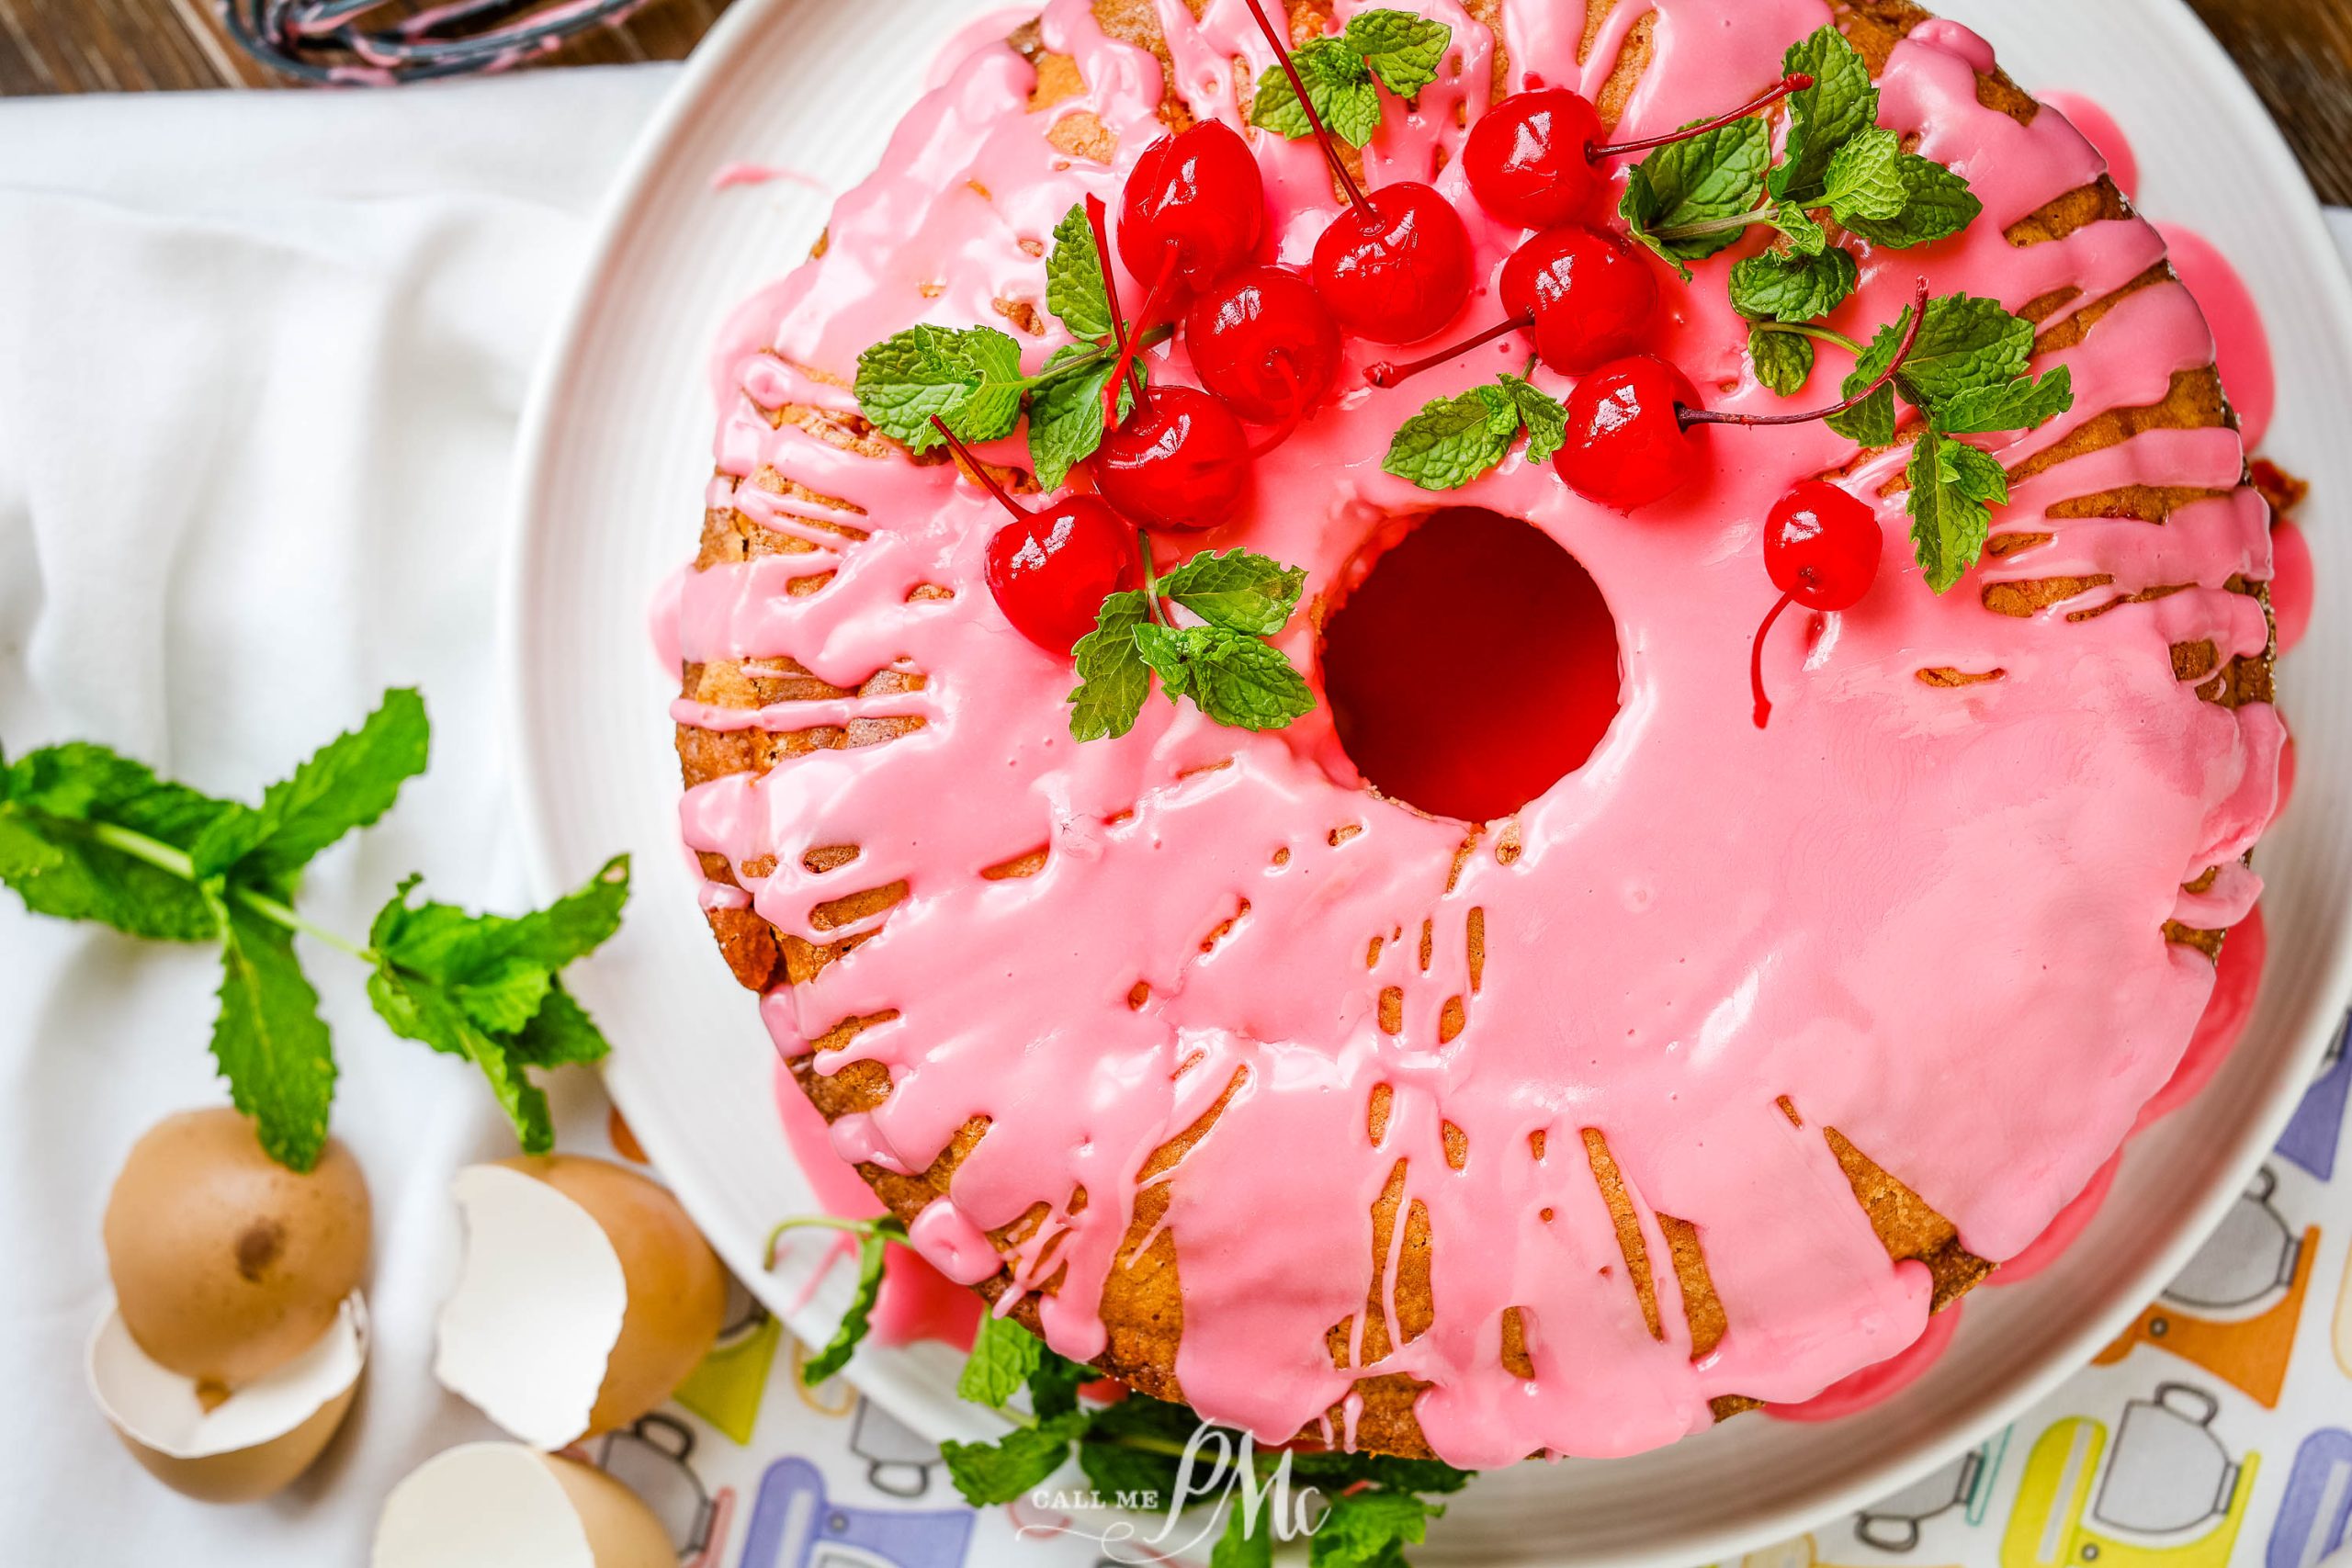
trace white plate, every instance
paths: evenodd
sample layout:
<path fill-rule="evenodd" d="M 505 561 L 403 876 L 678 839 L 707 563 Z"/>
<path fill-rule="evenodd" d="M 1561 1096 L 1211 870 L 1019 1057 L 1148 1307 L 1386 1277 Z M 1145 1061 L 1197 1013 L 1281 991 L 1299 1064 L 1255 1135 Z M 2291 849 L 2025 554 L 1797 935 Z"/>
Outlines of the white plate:
<path fill-rule="evenodd" d="M 826 193 L 789 180 L 714 192 L 712 174 L 735 160 L 787 164 L 837 192 L 864 176 L 948 33 L 978 12 L 975 0 L 893 0 L 887 28 L 867 0 L 741 0 L 699 51 L 621 180 L 570 318 L 544 367 L 524 432 L 505 644 L 513 727 L 533 866 L 543 893 L 571 884 L 617 847 L 640 852 L 631 919 L 578 985 L 616 1043 L 605 1082 L 640 1140 L 729 1262 L 805 1336 L 826 1334 L 848 1293 L 840 1270 L 805 1304 L 801 1280 L 763 1277 L 757 1248 L 773 1220 L 816 1205 L 776 1132 L 770 1047 L 752 1004 L 717 961 L 673 829 L 678 778 L 664 705 L 676 688 L 648 649 L 644 613 L 658 584 L 691 551 L 710 447 L 706 354 L 725 311 L 804 257 L 830 206 Z M 2280 673 L 2301 759 L 2295 806 L 2261 850 L 2271 954 L 2261 1006 L 2245 1043 L 2198 1102 L 2136 1142 L 2099 1219 L 2064 1260 L 2031 1283 L 1976 1295 L 1952 1348 L 1920 1383 L 1871 1412 L 1825 1426 L 1744 1418 L 1662 1451 L 1623 1461 L 1520 1466 L 1484 1479 L 1444 1521 L 1424 1562 L 1685 1564 L 1769 1542 L 1883 1495 L 1934 1468 L 2052 1389 L 2109 1340 L 2190 1254 L 2277 1137 L 2352 988 L 2352 617 L 2323 615 Z M 2268 450 L 2316 482 L 2309 537 L 2323 584 L 2352 581 L 2342 506 L 2352 491 L 2352 446 L 2329 427 L 2352 377 L 2352 292 L 2296 164 L 2242 79 L 2179 0 L 1951 0 L 1940 8 L 1984 32 L 2022 83 L 2086 93 L 2113 112 L 2141 153 L 2144 209 L 2200 229 L 2232 256 L 2274 322 L 2281 399 Z M 985 1434 L 989 1419 L 952 1394 L 956 1357 L 936 1346 L 860 1354 L 852 1375 L 899 1417 L 931 1436 Z"/>

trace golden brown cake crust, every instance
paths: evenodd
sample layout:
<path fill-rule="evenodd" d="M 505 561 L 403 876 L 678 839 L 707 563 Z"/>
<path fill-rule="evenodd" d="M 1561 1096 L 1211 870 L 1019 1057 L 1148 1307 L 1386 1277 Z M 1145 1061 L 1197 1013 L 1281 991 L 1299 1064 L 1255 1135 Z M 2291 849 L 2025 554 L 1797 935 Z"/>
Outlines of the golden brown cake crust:
<path fill-rule="evenodd" d="M 1182 1402 L 1174 1369 L 1183 1316 L 1173 1240 L 1161 1226 L 1168 1190 L 1146 1182 L 1099 1309 L 1109 1337 L 1099 1369 L 1145 1393 Z M 1890 1258 L 1920 1261 L 1932 1274 L 1938 1311 L 1982 1280 L 1993 1267 L 1961 1246 L 1955 1226 L 1833 1127 L 1820 1130 Z M 784 733 L 677 727 L 676 742 L 685 784 L 769 768 L 808 750 L 885 744 L 922 723 L 913 718 L 870 718 Z M 2180 373 L 2160 403 L 2104 412 L 2056 447 L 2012 470 L 2013 480 L 2148 430 L 2235 425 L 2213 368 Z M 710 908 L 707 917 L 731 973 L 753 992 L 808 980 L 859 940 L 821 947 L 777 931 L 746 908 Z M 845 695 L 788 660 L 763 660 L 756 672 L 738 663 L 691 664 L 684 670 L 683 694 L 693 702 L 734 709 Z M 889 1092 L 887 1069 L 861 1060 L 828 1077 L 813 1064 L 888 1013 L 841 1021 L 791 1067 L 807 1096 L 829 1121 L 877 1105 Z M 1729 1326 L 1692 1224 L 1659 1215 L 1696 1357 L 1713 1350 Z M 1360 1449 L 1414 1457 L 1430 1455 L 1412 1410 L 1418 1384 L 1395 1374 L 1358 1380 L 1363 1406 L 1353 1430 Z M 2207 700 L 2231 706 L 2271 697 L 2270 653 L 2221 662 L 2210 642 L 2175 647 L 2175 670 Z M 956 1168 L 988 1129 L 976 1117 L 928 1169 L 909 1176 L 862 1164 L 858 1171 L 893 1213 L 907 1223 L 947 1190 Z M 1601 1134 L 1588 1130 L 1585 1154 L 1618 1228 L 1631 1281 L 1655 1333 L 1659 1308 L 1641 1230 Z M 2104 176 L 2012 224 L 2007 237 L 2018 246 L 2060 240 L 2086 223 L 2129 215 L 2126 197 Z M 1405 1213 L 1394 1297 L 1396 1329 L 1408 1340 L 1431 1319 L 1430 1244 L 1426 1213 L 1415 1203 Z M 1834 6 L 1838 26 L 1880 75 L 1895 43 L 1931 14 L 1908 0 L 1849 0 Z M 2031 302 L 2022 312 L 2038 324 L 2037 355 L 2069 347 L 2123 297 L 2174 276 L 2161 265 L 2104 299 L 2055 296 Z M 812 547 L 729 509 L 707 513 L 696 570 Z M 1368 1364 L 1387 1352 L 1385 1270 L 1405 1188 L 1400 1168 L 1373 1210 L 1372 1279 L 1360 1356 Z M 2176 508 L 2215 492 L 2133 490 L 2083 496 L 2051 509 L 2053 516 L 2130 516 L 2160 525 Z M 783 407 L 772 418 L 879 461 L 910 459 L 857 418 L 807 407 Z M 2093 590 L 2105 580 L 2061 578 L 1986 585 L 1980 593 L 1987 611 L 2021 616 Z M 1103 31 L 1169 62 L 1151 0 L 1093 0 Z M 1033 111 L 1080 91 L 1075 62 L 1044 51 L 1033 23 L 1012 36 L 1039 72 Z M 1647 18 L 1632 28 L 1598 105 L 1612 125 L 1650 58 Z M 907 889 L 898 883 L 861 890 L 820 909 L 817 929 L 846 928 L 897 903 Z M 2023 122 L 2041 111 L 2033 99 L 1998 71 L 1978 76 L 1978 100 Z M 752 482 L 838 513 L 840 532 L 858 538 L 856 509 L 765 469 Z M 1225 1100 L 1151 1157 L 1145 1175 L 1173 1166 L 1215 1122 Z M 1102 154 L 1079 113 L 1056 121 L 1056 144 L 1074 158 Z M 1322 0 L 1287 0 L 1295 38 L 1329 26 Z M 1044 1203 L 991 1235 L 1001 1252 L 1020 1242 L 1046 1213 Z M 885 670 L 858 690 L 867 695 L 910 689 L 923 678 Z M 2169 939 L 2217 953 L 2222 933 L 2166 926 Z M 1997 678 L 1997 672 L 1920 670 L 1930 685 Z M 989 869 L 989 876 L 1032 875 L 1043 863 L 1042 852 Z M 811 868 L 847 863 L 854 845 L 810 850 Z M 1585 45 L 1590 50 L 1616 0 L 1593 0 Z M 715 884 L 735 883 L 723 856 L 702 854 L 702 871 Z M 1516 1321 L 1506 1316 L 1503 1360 L 1524 1359 Z M 1346 1367 L 1350 1323 L 1330 1332 L 1335 1367 Z M 1035 1296 L 1023 1296 L 1011 1315 L 1039 1332 Z M 1474 19 L 1492 27 L 1500 0 L 1470 0 Z M 1718 1419 L 1757 1404 L 1732 1396 L 1713 1403 Z M 1008 1285 L 1002 1270 L 976 1288 L 993 1302 Z M 1175 126 L 1190 118 L 1172 92 L 1161 118 Z M 1034 491 L 1028 474 L 995 470 L 1014 490 Z M 1996 555 L 2046 536 L 1996 537 Z M 828 578 L 795 579 L 795 592 L 818 592 Z M 1782 1111 L 1802 1127 L 1804 1109 L 1782 1100 Z M 2073 615 L 2092 616 L 2129 601 L 2120 599 Z M 2232 587 L 2264 598 L 2263 585 L 2233 581 Z"/>

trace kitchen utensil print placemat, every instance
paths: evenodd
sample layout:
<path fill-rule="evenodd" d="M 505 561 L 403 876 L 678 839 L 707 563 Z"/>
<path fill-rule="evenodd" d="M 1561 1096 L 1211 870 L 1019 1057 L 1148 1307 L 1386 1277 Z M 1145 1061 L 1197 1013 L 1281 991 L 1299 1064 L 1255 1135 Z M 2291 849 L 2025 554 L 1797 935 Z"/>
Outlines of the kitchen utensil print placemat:
<path fill-rule="evenodd" d="M 2222 1568 L 2233 1562 L 2302 1568 L 2352 1559 L 2352 1056 L 2342 1030 L 2270 1159 L 2196 1257 L 2120 1337 L 2056 1394 L 1948 1465 L 1857 1514 L 1745 1559 L 1741 1568 L 1917 1564 L 1924 1568 Z M 1068 1568 L 1208 1555 L 1189 1526 L 1153 1544 L 1151 1520 L 1136 1538 L 1102 1542 L 1111 1514 L 1057 1511 L 1069 1494 L 1049 1492 L 1013 1506 L 972 1510 L 956 1495 L 934 1446 L 839 1381 L 802 1387 L 806 1350 L 740 1288 L 726 1333 L 670 1407 L 588 1444 L 583 1453 L 641 1495 L 669 1527 L 684 1568 Z M 624 1158 L 636 1152 L 617 1122 L 612 1142 Z"/>

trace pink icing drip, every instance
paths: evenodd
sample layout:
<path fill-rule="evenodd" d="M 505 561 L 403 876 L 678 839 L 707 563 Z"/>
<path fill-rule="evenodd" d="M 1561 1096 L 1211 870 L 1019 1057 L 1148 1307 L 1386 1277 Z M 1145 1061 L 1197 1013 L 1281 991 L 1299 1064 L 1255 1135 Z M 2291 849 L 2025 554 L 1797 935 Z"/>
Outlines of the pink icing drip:
<path fill-rule="evenodd" d="M 2103 107 L 2085 96 L 2066 91 L 2043 91 L 2040 96 L 2044 104 L 2060 111 L 2098 150 L 2117 186 L 2128 197 L 2137 195 L 2139 170 L 2136 155 L 2126 134 Z"/>
<path fill-rule="evenodd" d="M 1155 701 L 1128 738 L 1078 747 L 1065 727 L 1069 671 L 1005 626 L 984 588 L 981 550 L 998 514 L 953 467 L 868 461 L 764 416 L 785 400 L 843 411 L 857 352 L 915 319 L 963 326 L 1044 287 L 1032 244 L 1087 190 L 1114 198 L 1127 162 L 1157 135 L 1158 63 L 1099 32 L 1083 0 L 1050 0 L 1044 40 L 1078 60 L 1091 110 L 1120 144 L 1114 168 L 1064 158 L 1023 109 L 1032 69 L 1009 49 L 982 42 L 899 125 L 876 175 L 835 206 L 829 251 L 737 313 L 714 365 L 721 408 L 713 501 L 825 547 L 695 574 L 680 594 L 682 658 L 792 659 L 843 688 L 890 667 L 928 672 L 920 700 L 854 698 L 727 720 L 771 727 L 911 711 L 926 727 L 882 747 L 814 753 L 691 790 L 680 811 L 687 843 L 726 856 L 763 919 L 812 941 L 872 940 L 762 1010 L 787 1054 L 842 1019 L 891 1012 L 823 1063 L 875 1060 L 892 1075 L 889 1100 L 833 1128 L 834 1153 L 920 1170 L 974 1114 L 992 1121 L 954 1179 L 954 1211 L 986 1230 L 1046 1200 L 1054 1214 L 1013 1263 L 1018 1281 L 1062 1276 L 1044 1312 L 1049 1342 L 1084 1359 L 1104 1346 L 1096 1303 L 1132 1218 L 1143 1160 L 1242 1081 L 1167 1187 L 1186 1316 L 1175 1371 L 1195 1406 L 1274 1441 L 1314 1424 L 1368 1371 L 1424 1379 L 1417 1416 L 1435 1451 L 1462 1465 L 1639 1450 L 1705 1426 L 1717 1393 L 1796 1403 L 1917 1341 L 1928 1320 L 1927 1270 L 1889 1262 L 1818 1132 L 1833 1125 L 1897 1172 L 1988 1258 L 2017 1254 L 2088 1183 L 2176 1066 L 2214 983 L 2210 963 L 2160 938 L 2165 919 L 2244 911 L 2259 884 L 2237 870 L 2194 897 L 2182 882 L 2242 852 L 2271 816 L 2281 727 L 2270 707 L 2217 708 L 2172 676 L 2169 644 L 2209 637 L 2227 655 L 2264 646 L 2260 610 L 2222 583 L 2271 571 L 2262 507 L 2241 494 L 2184 509 L 2167 527 L 2047 516 L 2052 504 L 2116 484 L 2233 487 L 2243 457 L 2233 432 L 2154 432 L 2019 484 L 2001 527 L 2054 536 L 1934 596 L 1896 545 L 1863 604 L 1768 651 L 1775 720 L 1758 732 L 1741 674 L 1767 585 L 1756 522 L 1790 482 L 1851 456 L 1821 427 L 1714 433 L 1710 479 L 1630 521 L 1586 505 L 1517 457 L 1454 499 L 1528 519 L 1577 556 L 1608 597 L 1623 638 L 1625 708 L 1589 761 L 1520 813 L 1523 853 L 1506 865 L 1487 839 L 1452 873 L 1464 831 L 1365 795 L 1321 710 L 1284 732 L 1252 737 Z M 1975 101 L 1982 39 L 1937 23 L 1894 51 L 1881 118 L 1970 177 L 1986 217 L 1933 250 L 1870 260 L 1846 328 L 1891 319 L 1917 274 L 2016 306 L 2064 287 L 2099 299 L 2157 262 L 2163 240 L 2135 219 L 2019 249 L 2001 229 L 2098 173 L 2099 152 L 2053 112 L 2023 128 Z M 1431 502 L 1377 467 L 1388 431 L 1449 378 L 1390 393 L 1363 389 L 1355 344 L 1337 398 L 1258 469 L 1252 506 L 1218 535 L 1308 568 L 1310 594 L 1328 592 L 1383 525 Z M 1628 110 L 1625 135 L 1663 130 L 1768 84 L 1787 44 L 1828 18 L 1821 0 L 1657 0 L 1654 63 Z M 1995 447 L 2014 467 L 2105 408 L 2157 401 L 2174 372 L 2210 362 L 2212 337 L 2184 288 L 2139 292 L 2068 350 L 2077 412 Z M 1364 1311 L 1374 1201 L 1398 1160 L 1435 1240 L 1434 1323 L 1370 1368 L 1333 1371 L 1324 1331 Z M 1463 58 L 1367 151 L 1373 181 L 1440 172 L 1489 265 L 1515 243 L 1462 195 L 1456 117 L 1482 112 L 1492 60 L 1459 9 L 1437 0 Z M 1660 1214 L 1697 1224 L 1731 1332 L 1694 1362 L 1672 1271 L 1655 1277 L 1664 1337 L 1646 1329 L 1577 1134 L 1606 1134 L 1654 1260 L 1668 1257 Z M 1663 345 L 1723 407 L 1764 409 L 1720 281 L 1724 256 L 1672 300 Z M 1177 90 L 1196 113 L 1232 120 L 1230 59 L 1268 62 L 1238 0 L 1211 0 L 1199 19 L 1163 5 Z M 1592 85 L 1644 5 L 1618 6 L 1590 65 L 1577 62 L 1577 7 L 1510 3 L 1504 28 L 1521 78 Z M 1301 260 L 1335 206 L 1311 149 L 1260 138 L 1274 254 Z M 1983 582 L 2082 570 L 2114 580 L 2097 598 L 2192 585 L 2088 620 L 1988 614 Z M 769 468 L 858 505 L 868 539 L 846 549 L 749 477 Z M 818 905 L 898 878 L 909 894 L 885 919 L 820 931 Z M 1533 1379 L 1500 1365 L 1500 1319 L 1520 1307 Z M 856 843 L 854 869 L 808 872 L 805 848 Z M 1940 664 L 2005 678 L 1938 690 L 1912 672 Z M 1046 846 L 1035 876 L 989 881 L 978 871 Z M 1368 1146 L 1367 1098 L 1394 1091 L 1382 1143 Z M 1464 936 L 1481 915 L 1487 961 L 1474 989 Z M 1305 618 L 1277 643 L 1305 666 L 1315 653 Z M 1440 1043 L 1448 998 L 1464 1001 L 1467 1028 Z M 1377 1021 L 1387 987 L 1404 998 L 1397 1033 Z M 1878 458 L 1853 485 L 1869 495 L 1900 458 Z M 1445 1125 L 1467 1135 L 1466 1165 L 1447 1167 Z"/>
<path fill-rule="evenodd" d="M 2101 1207 L 2121 1163 L 2120 1151 L 2092 1175 L 2083 1190 L 2056 1213 L 2043 1232 L 2024 1248 L 2002 1263 L 1986 1282 L 1996 1287 L 2019 1284 L 2042 1271 L 2066 1251 L 2081 1235 Z"/>
<path fill-rule="evenodd" d="M 2300 643 L 2309 625 L 2313 607 L 2315 581 L 2309 544 L 2299 524 L 2284 519 L 2274 525 L 2271 536 L 2275 571 L 2271 581 L 2271 599 L 2279 652 L 2288 652 Z"/>
<path fill-rule="evenodd" d="M 1965 1303 L 1956 1303 L 1932 1318 L 1913 1342 L 1884 1360 L 1858 1369 L 1807 1401 L 1767 1405 L 1768 1414 L 1782 1420 L 1809 1423 L 1838 1419 L 1875 1405 L 1912 1384 L 1940 1359 L 1957 1329 Z"/>
<path fill-rule="evenodd" d="M 2203 310 L 2216 344 L 2216 359 L 2223 384 L 2239 416 L 2245 443 L 2249 452 L 2261 447 L 2276 409 L 2276 378 L 2267 329 L 2259 308 L 2235 268 L 2211 243 L 2194 231 L 2172 223 L 2157 226 L 2166 243 L 2173 265 Z"/>

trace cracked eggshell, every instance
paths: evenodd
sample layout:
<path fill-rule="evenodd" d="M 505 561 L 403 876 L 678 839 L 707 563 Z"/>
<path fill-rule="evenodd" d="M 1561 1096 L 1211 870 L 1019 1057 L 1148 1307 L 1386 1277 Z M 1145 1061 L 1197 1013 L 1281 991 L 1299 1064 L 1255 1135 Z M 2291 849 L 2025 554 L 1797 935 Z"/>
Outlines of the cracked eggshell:
<path fill-rule="evenodd" d="M 369 1338 L 364 1300 L 356 1291 L 344 1301 L 326 1331 L 304 1352 L 224 1398 L 154 1360 L 132 1336 L 121 1313 L 110 1303 L 86 1346 L 85 1369 L 91 1392 L 118 1435 L 141 1465 L 175 1490 L 203 1501 L 230 1503 L 254 1501 L 277 1492 L 307 1470 L 330 1441 L 354 1401 Z"/>
<path fill-rule="evenodd" d="M 153 1361 L 183 1376 L 229 1390 L 241 1389 L 309 1351 L 334 1322 L 343 1303 L 360 1286 L 368 1256 L 371 1216 L 368 1190 L 356 1162 L 342 1143 L 330 1139 L 311 1172 L 294 1173 L 268 1158 L 244 1116 L 220 1106 L 168 1116 L 141 1135 L 128 1156 L 108 1199 L 102 1229 L 118 1307 L 128 1331 Z"/>
<path fill-rule="evenodd" d="M 468 1230 L 465 1258 L 457 1284 L 439 1317 L 435 1376 L 514 1436 L 544 1450 L 628 1424 L 663 1401 L 714 1344 L 724 1316 L 726 1276 L 717 1258 L 667 1189 L 623 1167 L 591 1157 L 552 1156 L 465 1168 L 452 1184 Z"/>
<path fill-rule="evenodd" d="M 633 1493 L 597 1468 L 513 1443 L 481 1442 L 455 1447 L 426 1461 L 392 1489 L 379 1517 L 370 1568 L 676 1568 L 677 1551 L 660 1521 Z"/>

